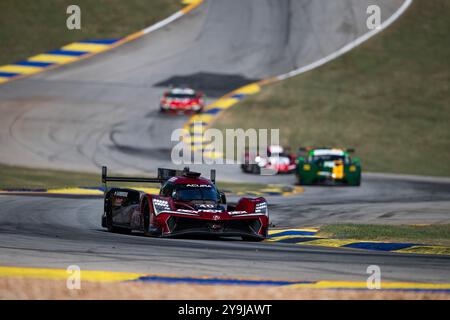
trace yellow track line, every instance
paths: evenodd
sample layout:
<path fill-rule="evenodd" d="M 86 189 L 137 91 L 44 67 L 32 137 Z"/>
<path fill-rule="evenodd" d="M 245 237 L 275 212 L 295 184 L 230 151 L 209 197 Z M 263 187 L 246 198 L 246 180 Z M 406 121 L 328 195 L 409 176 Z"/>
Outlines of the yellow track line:
<path fill-rule="evenodd" d="M 35 268 L 13 267 L 0 267 L 0 277 L 40 279 L 49 280 L 67 280 L 71 273 L 64 269 Z M 88 270 L 80 270 L 80 280 L 94 282 L 117 282 L 137 280 L 141 277 L 149 276 L 176 278 L 180 278 L 173 275 L 151 275 L 140 273 L 134 273 Z M 319 281 L 315 283 L 306 283 L 286 285 L 285 287 L 295 289 L 367 289 L 367 282 L 337 281 Z M 450 290 L 450 283 L 446 283 L 438 284 L 434 283 L 394 282 L 381 282 L 381 289 L 414 290 Z M 193 277 L 200 279 L 209 279 L 213 277 L 201 276 L 203 277 Z M 249 279 L 240 279 L 243 280 L 251 280 Z"/>
<path fill-rule="evenodd" d="M 71 273 L 64 269 L 31 268 L 11 267 L 0 267 L 0 277 L 25 278 L 30 278 L 52 280 L 67 280 Z M 85 270 L 81 270 L 80 276 L 82 281 L 108 282 L 125 281 L 134 280 L 146 274 L 118 272 Z"/>
<path fill-rule="evenodd" d="M 87 59 L 99 53 L 107 51 L 129 42 L 141 37 L 146 34 L 141 30 L 129 35 L 110 45 L 107 45 L 108 48 L 104 49 L 100 49 L 101 44 L 96 44 L 88 45 L 79 43 L 72 43 L 62 48 L 73 50 L 76 46 L 80 47 L 82 44 L 86 49 L 89 46 L 89 50 L 81 50 L 84 51 L 90 52 L 80 57 L 64 56 L 45 53 L 34 56 L 28 59 L 28 61 L 47 62 L 55 63 L 55 64 L 36 71 L 32 72 L 26 70 L 17 76 L 10 78 L 0 77 L 0 84 L 17 80 L 28 77 L 32 74 L 40 73 L 54 69 L 66 64 Z M 195 9 L 202 4 L 204 0 L 186 0 L 191 3 L 174 14 L 181 13 L 180 17 Z M 9 65 L 1 67 L 9 67 Z"/>

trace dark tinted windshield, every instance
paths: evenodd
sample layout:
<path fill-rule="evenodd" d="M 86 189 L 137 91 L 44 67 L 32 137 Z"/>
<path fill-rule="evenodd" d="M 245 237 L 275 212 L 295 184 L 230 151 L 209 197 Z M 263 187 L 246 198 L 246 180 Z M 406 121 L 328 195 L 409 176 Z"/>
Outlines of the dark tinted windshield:
<path fill-rule="evenodd" d="M 335 161 L 339 161 L 347 162 L 349 161 L 348 157 L 335 155 L 321 155 L 319 156 L 312 156 L 311 158 L 312 162 L 320 162 Z"/>
<path fill-rule="evenodd" d="M 213 201 L 218 201 L 218 193 L 215 187 L 211 185 L 178 185 L 175 187 L 177 200 L 186 201 L 200 200 Z"/>
<path fill-rule="evenodd" d="M 195 99 L 196 97 L 196 95 L 194 94 L 177 94 L 169 93 L 167 96 L 167 98 L 176 99 Z"/>
<path fill-rule="evenodd" d="M 281 153 L 269 153 L 268 156 L 273 157 L 277 157 L 288 158 L 290 157 L 289 154 L 283 152 Z"/>

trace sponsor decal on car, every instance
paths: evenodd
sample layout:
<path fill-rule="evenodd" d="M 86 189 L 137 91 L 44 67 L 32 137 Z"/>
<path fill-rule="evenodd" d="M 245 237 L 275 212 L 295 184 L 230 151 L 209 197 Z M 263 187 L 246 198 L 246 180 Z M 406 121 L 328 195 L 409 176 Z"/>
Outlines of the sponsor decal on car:
<path fill-rule="evenodd" d="M 206 184 L 187 184 L 184 186 L 189 187 L 199 187 L 210 188 L 213 186 Z"/>
<path fill-rule="evenodd" d="M 120 197 L 126 197 L 128 196 L 128 192 L 120 191 L 116 191 L 115 194 L 115 196 Z"/>

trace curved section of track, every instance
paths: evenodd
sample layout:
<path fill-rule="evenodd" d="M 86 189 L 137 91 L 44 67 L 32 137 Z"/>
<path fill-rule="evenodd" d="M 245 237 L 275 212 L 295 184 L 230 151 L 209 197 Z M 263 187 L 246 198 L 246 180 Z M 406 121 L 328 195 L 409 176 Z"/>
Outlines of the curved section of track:
<path fill-rule="evenodd" d="M 187 83 L 204 90 L 212 101 L 221 94 L 248 82 L 290 71 L 329 54 L 367 31 L 365 25 L 367 4 L 380 4 L 385 20 L 402 4 L 403 0 L 303 0 L 299 1 L 281 0 L 220 0 L 210 1 L 185 17 L 154 33 L 98 56 L 33 77 L 0 85 L 0 163 L 77 170 L 97 171 L 102 163 L 121 173 L 141 173 L 169 163 L 170 135 L 173 129 L 181 127 L 186 118 L 161 116 L 158 112 L 158 98 L 164 87 L 171 83 Z M 274 243 L 247 243 L 239 241 L 225 241 L 147 238 L 142 236 L 110 234 L 100 229 L 101 200 L 60 198 L 0 196 L 0 259 L 4 265 L 64 268 L 74 263 L 85 269 L 103 269 L 149 273 L 297 279 L 306 280 L 366 280 L 366 266 L 373 264 L 381 266 L 384 280 L 447 282 L 450 258 L 361 251 L 346 249 L 325 249 Z M 307 188 L 305 194 L 291 198 L 270 198 L 273 221 L 280 226 L 317 225 L 323 222 L 370 221 L 376 217 L 380 222 L 416 221 L 448 222 L 449 185 L 421 182 L 393 181 L 388 178 L 366 177 L 361 188 Z M 260 181 L 261 177 L 241 174 L 237 168 L 219 170 L 219 179 Z M 292 176 L 264 177 L 265 182 L 295 182 Z"/>
<path fill-rule="evenodd" d="M 3 265 L 65 268 L 73 263 L 84 269 L 92 269 L 192 276 L 213 276 L 259 278 L 282 278 L 300 280 L 339 280 L 366 281 L 366 267 L 374 264 L 380 266 L 385 281 L 448 282 L 450 263 L 450 257 L 378 252 L 333 248 L 323 248 L 277 243 L 253 243 L 231 240 L 171 239 L 148 238 L 138 234 L 129 235 L 111 234 L 99 227 L 102 208 L 102 199 L 85 199 L 36 197 L 0 196 L 0 260 Z M 272 221 L 279 226 L 317 225 L 323 222 L 344 222 L 411 223 L 450 222 L 450 183 L 420 183 L 403 180 L 388 180 L 367 176 L 362 188 L 337 188 L 315 187 L 307 188 L 302 196 L 290 198 L 273 197 L 269 199 Z"/>
<path fill-rule="evenodd" d="M 136 173 L 147 172 L 169 162 L 171 145 L 170 137 L 173 130 L 182 126 L 186 118 L 161 116 L 158 112 L 158 99 L 164 87 L 170 84 L 188 84 L 205 91 L 211 100 L 248 82 L 284 73 L 308 64 L 330 54 L 368 31 L 366 25 L 367 5 L 377 3 L 381 8 L 385 20 L 402 5 L 403 0 L 345 0 L 327 1 L 218 0 L 209 1 L 184 17 L 157 31 L 106 53 L 32 77 L 0 86 L 0 163 L 40 167 L 96 171 L 102 163 L 122 173 Z M 226 177 L 236 180 L 242 178 L 238 171 L 229 169 Z"/>

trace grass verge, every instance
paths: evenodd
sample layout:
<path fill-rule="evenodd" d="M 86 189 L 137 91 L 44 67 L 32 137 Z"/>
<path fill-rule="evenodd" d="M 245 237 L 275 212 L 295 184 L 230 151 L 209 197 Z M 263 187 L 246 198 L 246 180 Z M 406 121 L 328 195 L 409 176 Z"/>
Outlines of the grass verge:
<path fill-rule="evenodd" d="M 0 165 L 0 189 L 52 189 L 67 188 L 83 186 L 101 186 L 101 175 L 99 174 L 53 170 L 35 169 L 3 165 Z M 219 189 L 235 194 L 248 191 L 257 192 L 269 187 L 264 184 L 244 183 L 218 182 L 217 184 Z M 143 185 L 128 183 L 124 184 L 118 183 L 114 183 L 114 185 L 124 185 L 128 186 L 133 185 L 137 187 Z"/>
<path fill-rule="evenodd" d="M 321 227 L 317 236 L 330 237 L 328 238 L 341 239 L 370 240 L 377 241 L 402 242 L 450 246 L 450 224 L 434 225 L 401 225 L 397 226 L 389 225 L 376 225 L 354 224 L 335 224 Z"/>
<path fill-rule="evenodd" d="M 32 189 L 61 188 L 83 186 L 97 186 L 101 184 L 101 174 L 97 174 L 63 171 L 56 170 L 34 169 L 14 166 L 0 165 L 0 189 L 19 189 L 17 188 Z"/>
<path fill-rule="evenodd" d="M 1 0 L 0 5 L 0 45 L 8 50 L 0 50 L 0 65 L 14 62 L 53 49 L 57 49 L 66 44 L 76 41 L 90 39 L 98 39 L 119 38 L 144 28 L 170 15 L 182 7 L 181 0 L 154 0 L 150 1 L 144 0 L 98 0 L 94 1 L 86 0 L 77 0 L 76 4 L 81 8 L 81 30 L 68 30 L 66 26 L 66 20 L 69 16 L 66 12 L 68 6 L 75 3 L 71 0 L 27 0 L 23 1 L 9 0 Z"/>
<path fill-rule="evenodd" d="M 446 41 L 450 27 L 450 1 L 444 0 L 414 1 L 410 9 L 392 26 L 353 51 L 316 70 L 264 88 L 262 92 L 225 111 L 213 126 L 220 129 L 231 128 L 280 128 L 281 143 L 292 147 L 325 145 L 341 147 L 354 147 L 362 159 L 363 169 L 368 171 L 441 176 L 450 176 L 450 131 L 448 126 L 450 118 L 450 42 Z"/>

